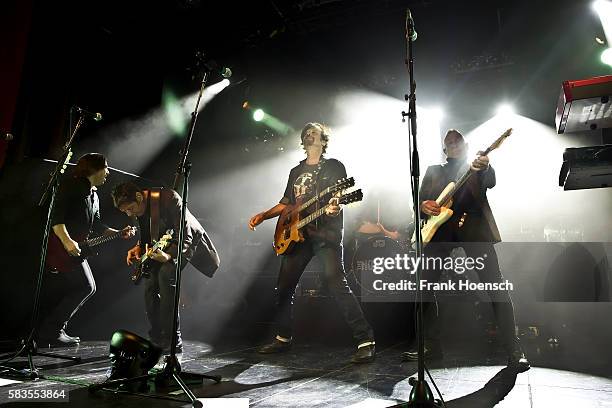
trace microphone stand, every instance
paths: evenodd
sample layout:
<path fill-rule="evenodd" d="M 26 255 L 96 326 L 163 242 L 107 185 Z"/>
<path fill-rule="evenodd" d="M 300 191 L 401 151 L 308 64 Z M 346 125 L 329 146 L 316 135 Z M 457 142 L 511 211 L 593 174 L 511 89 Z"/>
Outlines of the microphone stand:
<path fill-rule="evenodd" d="M 28 361 L 29 368 L 13 373 L 19 377 L 34 380 L 45 377 L 39 373 L 39 369 L 35 365 L 32 357 L 36 355 L 79 362 L 81 358 L 77 357 L 44 352 L 39 352 L 35 341 L 38 327 L 38 321 L 40 309 L 40 298 L 43 280 L 43 276 L 46 268 L 47 247 L 51 226 L 51 218 L 54 207 L 61 174 L 64 172 L 64 169 L 72 154 L 71 148 L 76 134 L 84 122 L 84 116 L 80 112 L 79 117 L 74 129 L 72 129 L 72 110 L 71 108 L 69 119 L 69 136 L 68 140 L 64 146 L 62 154 L 55 167 L 51 175 L 44 192 L 38 204 L 39 207 L 44 207 L 46 202 L 49 201 L 49 205 L 47 210 L 45 226 L 40 248 L 40 260 L 34 296 L 34 304 L 30 324 L 30 331 L 28 337 L 21 341 L 21 348 L 17 351 L 8 359 L 1 362 L 6 363 L 20 356 L 26 356 Z"/>
<path fill-rule="evenodd" d="M 193 408 L 202 408 L 203 405 L 187 385 L 182 377 L 187 377 L 191 380 L 201 383 L 203 379 L 209 379 L 218 383 L 222 380 L 220 376 L 191 373 L 181 372 L 181 366 L 176 354 L 178 337 L 176 335 L 178 323 L 181 281 L 183 261 L 183 247 L 185 235 L 185 223 L 188 200 L 188 184 L 191 168 L 191 164 L 187 159 L 196 124 L 200 101 L 211 70 L 205 70 L 201 81 L 199 93 L 194 110 L 191 114 L 191 120 L 189 132 L 182 150 L 173 185 L 174 191 L 182 185 L 182 203 L 178 241 L 178 247 L 175 272 L 175 284 L 173 311 L 173 322 L 171 348 L 171 354 L 165 357 L 165 367 L 160 373 L 144 375 L 131 378 L 109 381 L 90 386 L 89 390 L 93 392 L 100 389 L 106 389 L 110 386 L 123 385 L 154 378 L 157 383 L 165 383 L 169 379 L 173 379 L 176 383 L 188 397 Z M 148 395 L 137 394 L 143 397 Z"/>
<path fill-rule="evenodd" d="M 174 310 L 171 349 L 171 354 L 166 357 L 166 364 L 160 376 L 163 378 L 172 378 L 180 387 L 190 399 L 194 408 L 201 408 L 203 405 L 188 387 L 180 376 L 181 372 L 180 363 L 176 356 L 177 338 L 176 334 L 178 327 L 181 280 L 183 265 L 183 247 L 185 236 L 185 224 L 188 202 L 189 178 L 192 164 L 187 159 L 196 124 L 199 108 L 200 101 L 207 81 L 210 75 L 210 70 L 206 69 L 204 72 L 194 110 L 191 115 L 191 120 L 189 132 L 182 150 L 174 181 L 173 188 L 175 192 L 182 180 L 182 203 L 179 232 L 175 276 Z M 212 375 L 196 374 L 188 373 L 192 377 L 197 377 L 200 381 L 203 379 L 210 379 L 218 383 L 221 381 L 221 377 Z"/>
<path fill-rule="evenodd" d="M 410 10 L 407 10 L 406 27 L 407 51 L 407 57 L 405 61 L 409 72 L 410 94 L 404 96 L 409 106 L 408 112 L 402 111 L 402 122 L 407 116 L 410 122 L 408 128 L 409 144 L 412 148 L 411 155 L 411 175 L 413 206 L 415 221 L 415 255 L 417 259 L 421 259 L 423 252 L 423 244 L 421 228 L 420 199 L 419 195 L 420 175 L 420 165 L 417 144 L 416 84 L 414 77 L 413 42 L 416 37 L 413 20 L 410 14 Z M 409 383 L 412 387 L 408 402 L 396 405 L 398 407 L 416 407 L 420 408 L 441 406 L 434 397 L 430 387 L 425 378 L 425 350 L 423 300 L 420 285 L 422 277 L 422 267 L 420 263 L 416 266 L 416 300 L 418 304 L 416 337 L 418 350 L 417 378 L 410 378 Z"/>

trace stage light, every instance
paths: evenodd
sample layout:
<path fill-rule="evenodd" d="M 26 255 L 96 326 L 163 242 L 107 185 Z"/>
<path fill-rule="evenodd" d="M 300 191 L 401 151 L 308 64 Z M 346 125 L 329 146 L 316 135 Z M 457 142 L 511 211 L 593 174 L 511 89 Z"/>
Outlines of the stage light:
<path fill-rule="evenodd" d="M 607 40 L 609 42 L 612 35 L 612 2 L 605 0 L 596 0 L 592 5 L 600 20 Z"/>
<path fill-rule="evenodd" d="M 595 0 L 592 4 L 592 6 L 593 10 L 599 14 L 601 13 L 605 6 L 608 2 L 604 0 Z"/>
<path fill-rule="evenodd" d="M 402 167 L 409 156 L 408 124 L 397 120 L 398 113 L 407 109 L 405 101 L 377 93 L 359 90 L 342 92 L 335 98 L 333 114 L 330 121 L 333 137 L 328 149 L 329 156 L 339 158 L 367 193 L 374 191 L 384 191 L 394 196 L 398 203 L 410 202 L 410 190 L 408 172 L 393 170 Z M 421 171 L 423 175 L 428 164 L 441 163 L 441 143 L 440 118 L 445 113 L 442 105 L 427 107 L 417 105 L 417 122 Z"/>
<path fill-rule="evenodd" d="M 184 134 L 187 125 L 187 121 L 184 110 L 180 105 L 180 102 L 171 90 L 166 90 L 162 96 L 162 103 L 166 114 L 167 124 L 168 126 L 174 134 Z"/>
<path fill-rule="evenodd" d="M 280 119 L 270 114 L 265 112 L 261 109 L 256 109 L 253 113 L 253 121 L 259 122 L 278 133 L 279 135 L 284 136 L 294 131 L 291 125 L 286 123 Z M 250 105 L 248 109 L 251 109 Z"/>
<path fill-rule="evenodd" d="M 148 340 L 126 330 L 118 330 L 112 336 L 109 349 L 109 356 L 111 360 L 111 372 L 108 381 L 123 378 L 132 378 L 146 375 L 150 369 L 152 369 L 158 361 L 162 353 L 162 349 L 158 347 Z M 132 385 L 136 388 L 133 391 L 137 389 L 146 387 L 146 379 Z"/>
<path fill-rule="evenodd" d="M 535 231 L 535 214 L 539 215 L 538 221 L 541 226 L 580 205 L 575 201 L 579 194 L 569 197 L 558 185 L 558 177 L 563 155 L 564 149 L 571 146 L 570 139 L 565 139 L 557 134 L 553 126 L 535 121 L 519 114 L 509 116 L 497 115 L 464 135 L 469 144 L 468 158 L 474 157 L 478 151 L 486 148 L 508 128 L 512 128 L 513 132 L 500 147 L 489 154 L 491 164 L 495 170 L 497 186 L 487 191 L 489 202 L 494 211 L 497 225 L 502 235 L 520 234 L 521 228 L 530 228 Z M 519 189 L 525 197 L 539 197 L 534 201 L 514 201 L 512 205 L 507 205 Z M 538 151 L 537 164 L 526 164 L 524 152 Z M 586 196 L 582 195 L 579 199 L 584 200 Z M 549 203 L 556 203 L 552 207 Z"/>
<path fill-rule="evenodd" d="M 595 41 L 599 44 L 601 45 L 605 45 L 605 41 L 599 37 L 595 37 Z"/>
<path fill-rule="evenodd" d="M 439 121 L 444 118 L 445 114 L 443 109 L 440 107 L 433 107 L 429 109 L 429 110 L 432 116 L 438 120 Z"/>
<path fill-rule="evenodd" d="M 499 105 L 497 109 L 497 113 L 498 115 L 509 116 L 514 114 L 515 113 L 514 109 L 511 105 L 507 104 L 501 104 L 503 105 Z"/>
<path fill-rule="evenodd" d="M 612 48 L 606 48 L 601 54 L 601 61 L 605 64 L 612 66 Z"/>
<path fill-rule="evenodd" d="M 263 120 L 265 116 L 265 112 L 261 109 L 256 109 L 253 114 L 253 119 L 257 122 L 259 122 Z"/>

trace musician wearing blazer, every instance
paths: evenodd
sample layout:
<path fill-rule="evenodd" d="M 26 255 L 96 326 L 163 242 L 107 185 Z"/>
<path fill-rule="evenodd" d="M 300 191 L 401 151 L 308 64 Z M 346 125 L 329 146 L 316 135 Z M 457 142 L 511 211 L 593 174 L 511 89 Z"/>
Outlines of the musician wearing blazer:
<path fill-rule="evenodd" d="M 114 187 L 112 194 L 115 207 L 130 217 L 136 217 L 139 225 L 140 237 L 138 244 L 128 251 L 126 261 L 129 266 L 139 260 L 146 251 L 169 229 L 173 230 L 173 235 L 169 246 L 163 250 L 158 249 L 148 255 L 155 265 L 144 279 L 145 287 L 144 295 L 146 315 L 150 325 L 149 336 L 152 341 L 163 349 L 164 353 L 169 353 L 171 344 L 174 315 L 174 293 L 176 285 L 175 276 L 178 251 L 178 239 L 182 206 L 182 199 L 174 190 L 163 188 L 142 188 L 132 182 L 125 182 Z M 212 241 L 202 226 L 187 208 L 185 221 L 182 264 L 183 268 L 189 263 L 206 276 L 212 277 L 220 264 L 218 253 Z M 182 352 L 182 341 L 179 321 L 175 335 L 177 342 L 177 353 Z"/>
<path fill-rule="evenodd" d="M 467 257 L 484 259 L 484 268 L 475 270 L 478 274 L 480 282 L 503 282 L 494 244 L 502 240 L 487 198 L 487 190 L 496 186 L 495 172 L 488 159 L 481 151 L 471 163 L 467 162 L 468 145 L 458 130 L 450 129 L 444 139 L 444 149 L 447 159 L 445 164 L 428 166 L 420 187 L 421 213 L 423 217 L 439 215 L 441 208 L 435 200 L 449 183 L 456 180 L 470 168 L 475 172 L 453 197 L 453 215 L 446 223 L 442 224 L 425 248 L 425 256 L 446 259 L 454 248 L 463 248 Z M 514 311 L 510 295 L 507 290 L 488 291 L 488 292 L 500 332 L 503 345 L 508 357 L 508 366 L 522 372 L 530 368 L 529 363 L 525 357 L 518 339 L 515 334 L 515 320 Z M 442 353 L 440 345 L 440 329 L 436 321 L 438 308 L 436 303 L 429 303 L 425 305 L 426 323 L 426 357 L 441 357 Z M 442 270 L 426 270 L 422 277 L 430 282 L 439 280 Z M 417 352 L 416 347 L 402 354 L 405 360 L 417 360 Z"/>

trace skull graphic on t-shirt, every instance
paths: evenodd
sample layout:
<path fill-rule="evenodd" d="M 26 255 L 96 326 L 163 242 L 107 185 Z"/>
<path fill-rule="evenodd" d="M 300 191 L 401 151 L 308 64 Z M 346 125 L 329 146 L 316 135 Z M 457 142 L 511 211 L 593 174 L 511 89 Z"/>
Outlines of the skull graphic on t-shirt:
<path fill-rule="evenodd" d="M 311 195 L 314 181 L 314 176 L 311 172 L 306 172 L 299 175 L 296 179 L 294 183 L 294 190 L 295 198 L 298 199 L 305 195 Z"/>

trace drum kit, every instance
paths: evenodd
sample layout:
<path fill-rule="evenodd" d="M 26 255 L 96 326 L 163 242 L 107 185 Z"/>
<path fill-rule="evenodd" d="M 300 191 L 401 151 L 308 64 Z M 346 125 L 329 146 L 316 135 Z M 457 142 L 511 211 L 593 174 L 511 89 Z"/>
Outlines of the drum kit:
<path fill-rule="evenodd" d="M 374 281 L 379 280 L 386 283 L 398 283 L 404 281 L 414 281 L 414 275 L 408 271 L 391 268 L 387 268 L 381 273 L 374 273 L 376 259 L 396 258 L 398 255 L 402 256 L 414 257 L 415 253 L 410 244 L 410 234 L 399 234 L 396 230 L 389 233 L 381 223 L 380 210 L 380 202 L 378 202 L 377 223 L 364 219 L 356 229 L 352 247 L 352 254 L 349 272 L 349 281 L 353 284 L 357 296 L 364 300 L 381 302 L 398 301 L 398 295 L 405 299 L 408 294 L 405 290 L 377 290 L 374 285 Z"/>

